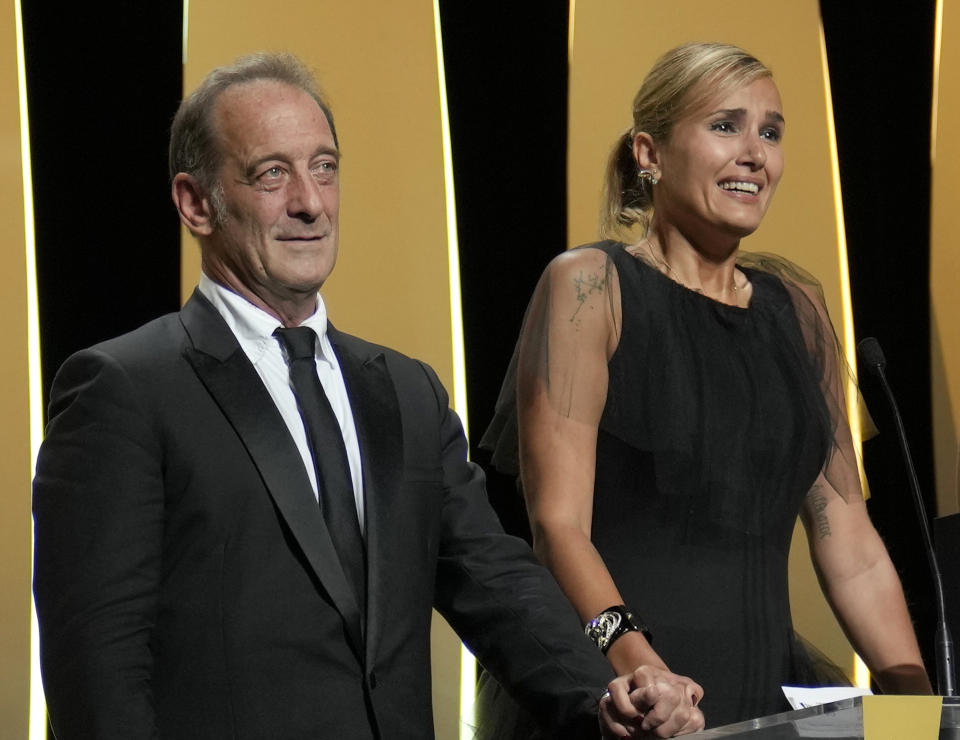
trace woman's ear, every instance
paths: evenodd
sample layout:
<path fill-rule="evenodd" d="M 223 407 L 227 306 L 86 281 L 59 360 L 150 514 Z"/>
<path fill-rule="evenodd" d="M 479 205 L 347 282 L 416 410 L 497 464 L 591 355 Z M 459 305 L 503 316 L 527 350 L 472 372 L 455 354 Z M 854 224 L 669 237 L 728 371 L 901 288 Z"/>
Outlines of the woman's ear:
<path fill-rule="evenodd" d="M 640 132 L 634 135 L 632 148 L 634 158 L 637 163 L 639 169 L 644 170 L 656 169 L 659 165 L 657 153 L 657 147 L 655 142 L 651 135 L 645 132 Z"/>
<path fill-rule="evenodd" d="M 214 227 L 211 207 L 209 200 L 200 184 L 194 176 L 182 172 L 175 175 L 172 182 L 172 198 L 180 217 L 181 222 L 196 236 L 209 236 L 213 231 Z"/>

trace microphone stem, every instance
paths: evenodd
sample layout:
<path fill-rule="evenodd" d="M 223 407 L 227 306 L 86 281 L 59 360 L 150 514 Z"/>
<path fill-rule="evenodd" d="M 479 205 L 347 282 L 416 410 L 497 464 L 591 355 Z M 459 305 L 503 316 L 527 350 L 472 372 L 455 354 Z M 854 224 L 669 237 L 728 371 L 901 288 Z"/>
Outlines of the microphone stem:
<path fill-rule="evenodd" d="M 937 648 L 936 652 L 938 675 L 937 689 L 942 696 L 956 696 L 956 690 L 954 680 L 954 659 L 952 639 L 948 628 L 941 575 L 936 557 L 927 514 L 909 447 L 902 419 L 896 401 L 881 364 L 877 364 L 875 368 L 892 410 L 895 423 L 901 444 L 901 448 L 917 513 L 925 543 L 928 562 L 932 573 L 938 612 L 938 623 L 936 637 Z"/>

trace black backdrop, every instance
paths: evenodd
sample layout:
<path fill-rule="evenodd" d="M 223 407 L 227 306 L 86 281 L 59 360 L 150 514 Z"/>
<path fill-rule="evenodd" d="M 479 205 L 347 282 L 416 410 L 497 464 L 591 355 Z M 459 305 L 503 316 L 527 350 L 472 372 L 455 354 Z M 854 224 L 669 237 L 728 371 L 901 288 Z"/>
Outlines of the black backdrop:
<path fill-rule="evenodd" d="M 96 5 L 69 3 L 51 14 L 44 3 L 23 3 L 30 114 L 43 370 L 46 388 L 59 364 L 74 350 L 130 329 L 179 305 L 179 233 L 166 182 L 166 137 L 181 91 L 181 4 L 104 1 Z M 544 264 L 565 245 L 565 188 L 567 3 L 491 4 L 440 0 L 455 169 L 471 439 L 476 443 L 488 422 L 527 299 Z M 857 335 L 878 337 L 889 359 L 888 375 L 899 396 L 922 486 L 933 509 L 929 339 L 929 156 L 934 0 L 887 5 L 861 0 L 821 0 L 831 73 Z M 863 389 L 882 435 L 866 444 L 865 459 L 873 493 L 869 506 L 904 581 L 924 651 L 929 657 L 932 635 L 929 582 L 891 424 L 878 391 L 866 380 Z M 509 530 L 524 532 L 523 513 L 511 482 L 494 476 L 490 492 Z"/>

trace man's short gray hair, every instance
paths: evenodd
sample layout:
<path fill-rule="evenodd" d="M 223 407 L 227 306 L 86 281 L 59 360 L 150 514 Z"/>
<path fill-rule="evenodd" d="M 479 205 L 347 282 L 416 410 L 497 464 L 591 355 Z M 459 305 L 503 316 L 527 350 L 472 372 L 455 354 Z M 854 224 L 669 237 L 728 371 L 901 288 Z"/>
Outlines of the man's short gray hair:
<path fill-rule="evenodd" d="M 168 161 L 171 180 L 180 171 L 194 176 L 205 189 L 212 191 L 216 183 L 216 175 L 220 162 L 220 150 L 213 124 L 213 111 L 219 95 L 231 86 L 261 80 L 272 80 L 285 83 L 302 90 L 312 97 L 326 116 L 335 144 L 339 147 L 334 121 L 330 108 L 319 89 L 314 76 L 301 60 L 289 53 L 256 53 L 240 58 L 231 65 L 219 67 L 210 72 L 197 88 L 182 101 L 172 123 Z"/>

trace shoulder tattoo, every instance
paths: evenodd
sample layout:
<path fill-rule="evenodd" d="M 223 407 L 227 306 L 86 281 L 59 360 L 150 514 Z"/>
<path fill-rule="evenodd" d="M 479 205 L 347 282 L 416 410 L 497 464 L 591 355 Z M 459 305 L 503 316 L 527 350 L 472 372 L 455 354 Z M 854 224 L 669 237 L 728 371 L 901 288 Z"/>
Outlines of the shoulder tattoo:
<path fill-rule="evenodd" d="M 601 273 L 590 273 L 585 275 L 581 270 L 578 275 L 573 279 L 576 295 L 577 306 L 570 318 L 570 322 L 574 322 L 581 308 L 582 308 L 588 297 L 594 293 L 602 293 L 605 287 L 606 280 Z"/>

